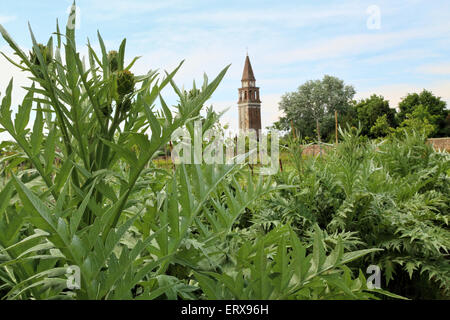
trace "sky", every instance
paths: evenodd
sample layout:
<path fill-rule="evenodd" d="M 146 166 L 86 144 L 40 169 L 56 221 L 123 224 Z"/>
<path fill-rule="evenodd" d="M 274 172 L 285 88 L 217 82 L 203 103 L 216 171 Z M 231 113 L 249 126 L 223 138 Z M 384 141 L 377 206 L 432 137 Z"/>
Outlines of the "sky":
<path fill-rule="evenodd" d="M 295 90 L 306 81 L 320 79 L 326 74 L 338 77 L 356 88 L 358 100 L 376 94 L 384 96 L 393 108 L 409 93 L 428 89 L 450 104 L 450 0 L 346 1 L 317 0 L 313 1 L 235 1 L 121 0 L 77 0 L 79 19 L 76 30 L 80 52 L 86 52 L 87 38 L 98 49 L 97 30 L 102 34 L 108 50 L 117 50 L 123 38 L 127 38 L 127 60 L 141 56 L 132 71 L 136 74 L 145 74 L 150 70 L 173 70 L 183 58 L 185 63 L 175 78 L 177 85 L 190 89 L 194 80 L 201 85 L 205 72 L 211 81 L 227 64 L 231 66 L 221 84 L 208 102 L 218 111 L 229 108 L 221 121 L 236 130 L 238 124 L 237 99 L 246 53 L 248 52 L 261 94 L 262 127 L 270 126 L 281 114 L 278 104 L 282 95 Z M 31 47 L 27 23 L 30 23 L 39 42 L 45 43 L 56 28 L 56 18 L 65 26 L 72 0 L 12 1 L 0 0 L 0 21 L 21 47 L 27 50 Z M 0 56 L 0 92 L 4 92 L 11 77 L 15 77 L 14 104 L 19 104 L 24 92 L 20 87 L 28 84 L 27 77 Z M 176 104 L 176 96 L 169 87 L 162 93 L 169 103 Z M 0 51 L 10 54 L 6 42 L 0 38 Z"/>

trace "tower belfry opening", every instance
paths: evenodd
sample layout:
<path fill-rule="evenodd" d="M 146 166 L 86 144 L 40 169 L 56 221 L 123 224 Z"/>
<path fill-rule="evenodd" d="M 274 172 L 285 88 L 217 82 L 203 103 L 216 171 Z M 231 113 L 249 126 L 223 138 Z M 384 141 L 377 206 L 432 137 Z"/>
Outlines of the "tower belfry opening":
<path fill-rule="evenodd" d="M 256 87 L 256 81 L 248 54 L 247 53 L 241 83 L 241 88 L 238 89 L 239 93 L 238 110 L 239 108 L 239 129 L 245 131 L 252 129 L 256 130 L 257 134 L 261 128 L 261 105 L 259 87 Z"/>

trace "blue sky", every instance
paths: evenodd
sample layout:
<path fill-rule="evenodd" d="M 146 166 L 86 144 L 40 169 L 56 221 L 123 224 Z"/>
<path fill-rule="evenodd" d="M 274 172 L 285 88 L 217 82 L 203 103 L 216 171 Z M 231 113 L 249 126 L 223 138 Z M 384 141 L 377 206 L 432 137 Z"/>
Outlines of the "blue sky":
<path fill-rule="evenodd" d="M 450 4 L 449 0 L 349 1 L 211 1 L 97 0 L 79 0 L 80 23 L 77 35 L 80 49 L 88 38 L 96 45 L 96 30 L 100 30 L 109 50 L 117 49 L 124 36 L 128 42 L 128 60 L 137 55 L 142 56 L 134 69 L 136 74 L 144 74 L 150 69 L 173 69 L 182 59 L 186 61 L 175 82 L 190 88 L 194 79 L 201 83 L 204 71 L 212 79 L 222 68 L 231 63 L 231 68 L 210 102 L 218 110 L 231 107 L 222 120 L 237 128 L 237 90 L 239 86 L 247 48 L 261 92 L 263 126 L 268 126 L 279 117 L 278 102 L 283 93 L 294 90 L 307 80 L 321 78 L 326 74 L 337 76 L 356 88 L 358 98 L 367 97 L 373 93 L 380 94 L 389 99 L 392 107 L 396 107 L 399 100 L 409 92 L 417 92 L 427 88 L 450 103 Z M 65 26 L 70 0 L 27 1 L 3 1 L 0 10 L 0 22 L 24 49 L 31 47 L 27 27 L 29 20 L 39 41 L 45 42 L 55 29 L 56 17 Z M 16 87 L 27 83 L 25 77 L 0 57 L 0 93 L 4 90 L 11 76 L 15 77 Z M 374 5 L 380 10 L 380 29 L 368 28 L 368 8 Z M 168 100 L 175 103 L 176 99 L 170 90 L 163 92 Z M 5 41 L 0 39 L 0 50 L 8 52 Z M 17 103 L 23 92 L 17 88 L 15 99 Z"/>

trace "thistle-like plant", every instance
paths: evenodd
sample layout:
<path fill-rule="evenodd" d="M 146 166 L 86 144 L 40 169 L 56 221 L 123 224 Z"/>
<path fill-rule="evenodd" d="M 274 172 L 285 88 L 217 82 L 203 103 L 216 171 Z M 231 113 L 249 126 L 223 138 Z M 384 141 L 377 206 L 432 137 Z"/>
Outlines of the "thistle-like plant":
<path fill-rule="evenodd" d="M 116 53 L 107 53 L 102 37 L 98 34 L 101 51 L 100 56 L 88 45 L 88 67 L 77 51 L 74 29 L 69 24 L 64 35 L 58 29 L 45 46 L 38 44 L 30 27 L 33 46 L 31 58 L 23 52 L 1 25 L 0 32 L 20 61 L 3 55 L 13 64 L 28 74 L 33 83 L 13 120 L 11 114 L 12 79 L 5 93 L 0 107 L 0 126 L 15 140 L 21 151 L 20 157 L 30 162 L 33 179 L 25 178 L 23 173 L 17 173 L 1 192 L 0 225 L 9 232 L 2 233 L 0 241 L 2 289 L 7 291 L 6 298 L 51 298 L 71 297 L 95 299 L 118 298 L 129 298 L 133 288 L 137 283 L 150 278 L 152 269 L 161 269 L 167 256 L 152 257 L 148 251 L 149 244 L 169 227 L 162 222 L 148 233 L 141 235 L 133 247 L 121 246 L 121 242 L 139 216 L 130 216 L 125 212 L 133 205 L 135 196 L 148 173 L 150 162 L 169 141 L 174 130 L 184 125 L 198 113 L 224 76 L 225 68 L 211 84 L 206 78 L 201 91 L 194 99 L 182 100 L 175 116 L 159 93 L 170 83 L 176 92 L 181 92 L 172 80 L 181 65 L 161 79 L 154 70 L 142 76 L 134 76 L 130 71 L 136 60 L 125 66 L 125 39 Z M 64 291 L 64 270 L 73 265 L 81 269 L 81 288 L 75 294 Z M 146 292 L 146 298 L 156 297 L 163 292 L 152 286 L 155 292 Z M 163 118 L 155 109 L 155 102 L 159 97 Z M 27 126 L 34 111 L 35 119 L 31 130 Z"/>

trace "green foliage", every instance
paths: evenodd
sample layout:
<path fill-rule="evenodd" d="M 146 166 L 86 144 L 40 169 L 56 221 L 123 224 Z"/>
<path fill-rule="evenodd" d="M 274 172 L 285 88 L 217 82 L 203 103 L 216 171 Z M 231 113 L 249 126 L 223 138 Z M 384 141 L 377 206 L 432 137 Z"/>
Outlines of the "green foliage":
<path fill-rule="evenodd" d="M 152 161 L 168 146 L 173 132 L 180 127 L 192 132 L 194 119 L 202 119 L 204 131 L 218 125 L 220 115 L 207 108 L 205 117 L 199 114 L 227 72 L 226 67 L 211 83 L 206 76 L 201 87 L 186 91 L 180 89 L 172 79 L 181 66 L 163 76 L 152 70 L 144 75 L 134 75 L 131 70 L 137 58 L 125 65 L 125 39 L 117 51 L 107 51 L 102 38 L 98 35 L 101 53 L 95 52 L 88 42 L 87 65 L 77 51 L 74 30 L 67 27 L 64 37 L 58 28 L 45 46 L 39 45 L 30 28 L 34 57 L 26 56 L 1 25 L 0 32 L 20 61 L 4 56 L 34 81 L 14 116 L 11 102 L 13 80 L 6 89 L 0 104 L 0 128 L 10 134 L 14 141 L 2 144 L 0 186 L 0 299 L 377 299 L 383 297 L 402 298 L 387 291 L 368 288 L 363 272 L 369 264 L 379 264 L 395 293 L 402 294 L 397 278 L 404 274 L 442 288 L 443 295 L 448 292 L 448 155 L 437 153 L 424 144 L 424 135 L 406 133 L 401 137 L 392 136 L 383 144 L 368 142 L 357 127 L 341 133 L 343 141 L 336 150 L 321 158 L 303 158 L 296 139 L 287 143 L 292 152 L 293 170 L 282 172 L 273 178 L 252 176 L 245 164 L 223 165 L 177 165 L 169 170 L 158 169 Z M 321 81 L 321 89 L 345 93 L 327 100 L 323 90 L 319 98 L 325 105 L 314 111 L 314 117 L 340 107 L 343 111 L 354 90 L 330 76 Z M 169 83 L 179 99 L 178 105 L 169 108 L 160 93 Z M 79 270 L 79 287 L 69 288 L 67 282 L 70 270 Z"/>
<path fill-rule="evenodd" d="M 448 116 L 449 112 L 446 108 L 446 104 L 440 97 L 436 97 L 431 91 L 423 90 L 420 94 L 416 93 L 408 94 L 399 104 L 400 111 L 397 116 L 399 124 L 406 120 L 411 119 L 410 115 L 414 115 L 414 113 L 422 113 L 425 111 L 429 114 L 428 119 L 428 123 L 423 124 L 435 126 L 432 132 L 433 137 L 445 137 L 450 135 L 450 125 L 446 120 Z M 418 109 L 424 109 L 422 110 L 416 110 Z M 417 118 L 415 115 L 413 118 Z M 416 124 L 420 126 L 420 123 Z"/>
<path fill-rule="evenodd" d="M 335 138 L 334 134 L 335 126 L 334 110 L 338 110 L 339 126 L 344 127 L 348 124 L 356 126 L 361 125 L 362 134 L 371 138 L 383 138 L 393 132 L 398 135 L 406 130 L 410 133 L 414 131 L 423 131 L 429 137 L 445 137 L 450 136 L 450 112 L 446 107 L 446 103 L 427 90 L 423 90 L 420 94 L 416 93 L 408 94 L 398 105 L 399 112 L 389 106 L 389 102 L 384 97 L 373 94 L 370 98 L 357 101 L 351 101 L 355 93 L 353 87 L 344 85 L 343 81 L 326 75 L 323 80 L 309 81 L 300 86 L 297 92 L 286 93 L 281 99 L 280 108 L 285 114 L 274 124 L 274 128 L 288 131 L 295 127 L 296 134 L 303 137 L 316 137 L 316 142 L 320 141 L 322 137 L 327 141 L 333 142 Z"/>
<path fill-rule="evenodd" d="M 151 162 L 169 142 L 174 131 L 181 126 L 193 131 L 193 120 L 200 118 L 200 111 L 226 73 L 226 68 L 210 84 L 206 75 L 202 87 L 183 93 L 172 80 L 179 67 L 161 79 L 155 71 L 136 77 L 130 70 L 136 60 L 125 66 L 125 39 L 117 51 L 107 52 L 102 37 L 98 35 L 101 53 L 97 54 L 88 43 L 88 67 L 77 51 L 74 30 L 68 27 L 64 39 L 57 26 L 55 47 L 52 36 L 46 46 L 38 45 L 30 27 L 33 49 L 31 60 L 16 44 L 1 25 L 0 33 L 20 59 L 19 63 L 6 56 L 8 60 L 28 74 L 33 83 L 13 119 L 11 101 L 13 81 L 9 83 L 0 106 L 0 126 L 15 139 L 2 157 L 3 171 L 6 175 L 0 194 L 0 293 L 2 299 L 194 299 L 208 295 L 208 289 L 199 287 L 196 281 L 201 273 L 218 273 L 242 252 L 238 248 L 249 239 L 253 244 L 259 236 L 257 229 L 246 226 L 244 215 L 256 208 L 259 200 L 284 187 L 264 178 L 255 181 L 242 165 L 178 165 L 173 172 L 156 169 Z M 323 250 L 315 259 L 291 256 L 292 269 L 299 263 L 311 270 L 290 290 L 299 291 L 320 274 L 323 287 L 338 281 L 324 276 L 334 268 L 362 255 L 358 252 L 345 254 L 337 249 L 326 262 Z M 160 93 L 169 83 L 180 99 L 174 113 L 166 104 Z M 364 291 L 364 281 L 354 280 L 337 285 L 343 291 L 346 285 L 352 286 L 355 297 Z M 202 118 L 205 131 L 215 125 L 220 116 L 208 108 L 206 117 Z M 79 270 L 80 287 L 68 288 L 67 279 L 69 270 Z M 259 279 L 259 287 L 270 287 L 273 280 Z M 35 118 L 31 129 L 28 124 L 34 111 Z M 258 263 L 267 264 L 260 253 Z M 312 298 L 324 297 L 318 290 Z M 158 97 L 161 109 L 155 110 Z M 292 243 L 298 246 L 298 238 L 293 238 Z M 345 276 L 351 279 L 351 272 L 347 270 Z M 20 164 L 24 165 L 20 171 L 16 167 Z"/>
<path fill-rule="evenodd" d="M 280 299 L 284 300 L 301 299 L 374 299 L 378 297 L 373 293 L 379 293 L 390 294 L 382 290 L 368 289 L 364 275 L 360 272 L 357 278 L 352 278 L 352 272 L 344 265 L 352 261 L 377 250 L 373 249 L 356 251 L 345 253 L 340 238 L 336 243 L 335 247 L 327 253 L 323 243 L 321 230 L 316 227 L 312 253 L 308 254 L 306 248 L 295 233 L 287 227 L 280 227 L 261 237 L 255 243 L 247 242 L 243 243 L 232 259 L 233 263 L 224 267 L 221 273 L 211 272 L 195 273 L 195 276 L 207 298 L 211 299 L 268 300 Z"/>
<path fill-rule="evenodd" d="M 354 106 L 356 114 L 355 124 L 361 123 L 362 135 L 367 135 L 373 138 L 382 137 L 388 134 L 387 128 L 391 127 L 395 127 L 395 109 L 389 108 L 389 102 L 385 100 L 382 96 L 372 95 L 370 98 L 361 100 Z"/>
<path fill-rule="evenodd" d="M 449 226 L 449 207 L 450 181 L 448 175 L 450 162 L 448 153 L 438 153 L 427 143 L 424 135 L 413 131 L 378 142 L 368 141 L 360 135 L 362 130 L 350 129 L 341 131 L 342 142 L 335 151 L 330 151 L 324 158 L 299 158 L 292 151 L 292 157 L 297 165 L 295 175 L 279 174 L 278 180 L 297 187 L 272 196 L 279 202 L 284 201 L 283 205 L 275 206 L 265 205 L 273 212 L 264 214 L 274 224 L 288 218 L 294 220 L 300 237 L 307 237 L 313 225 L 317 223 L 331 234 L 346 234 L 346 248 L 353 249 L 382 248 L 386 250 L 368 255 L 358 263 L 352 265 L 362 269 L 370 264 L 380 265 L 386 287 L 392 292 L 412 298 L 448 298 L 450 291 L 450 278 L 448 257 L 450 235 Z M 263 217 L 259 215 L 259 225 L 263 223 Z M 299 147 L 291 146 L 294 150 Z"/>
<path fill-rule="evenodd" d="M 370 132 L 371 136 L 378 137 L 383 137 L 387 136 L 390 132 L 390 128 L 391 128 L 387 120 L 387 115 L 385 114 L 383 115 L 378 117 L 374 125 L 370 128 Z"/>
<path fill-rule="evenodd" d="M 309 81 L 300 86 L 297 91 L 285 94 L 282 98 L 279 107 L 286 115 L 280 119 L 279 126 L 286 130 L 290 130 L 292 123 L 299 136 L 308 136 L 312 137 L 317 136 L 319 140 L 322 136 L 325 140 L 329 140 L 334 131 L 334 113 L 336 109 L 344 121 L 349 114 L 350 103 L 355 93 L 354 87 L 345 85 L 343 81 L 337 78 L 327 75 L 321 80 Z M 316 132 L 318 127 L 321 132 Z"/>
<path fill-rule="evenodd" d="M 437 116 L 431 115 L 423 105 L 418 105 L 420 106 L 415 107 L 412 113 L 406 115 L 406 119 L 403 121 L 397 129 L 391 132 L 395 135 L 402 135 L 406 133 L 411 134 L 414 132 L 419 132 L 426 137 L 433 136 L 437 130 L 437 126 L 432 123 L 436 123 Z"/>
<path fill-rule="evenodd" d="M 163 201 L 170 205 L 170 214 L 134 239 L 131 246 L 122 244 L 135 226 L 145 207 L 131 215 L 128 210 L 135 206 L 136 193 L 149 183 L 148 177 L 154 170 L 147 168 L 150 161 L 169 140 L 173 131 L 196 117 L 225 74 L 226 69 L 210 84 L 207 78 L 197 96 L 187 99 L 181 95 L 177 116 L 173 115 L 160 95 L 161 90 L 170 83 L 176 92 L 180 92 L 172 79 L 179 67 L 160 81 L 156 72 L 151 71 L 146 75 L 136 77 L 129 71 L 135 60 L 128 67 L 124 65 L 125 39 L 117 54 L 107 54 L 102 39 L 99 35 L 102 52 L 100 58 L 89 45 L 89 68 L 85 65 L 76 51 L 74 31 L 68 27 L 66 31 L 67 41 L 63 48 L 58 27 L 56 48 L 51 37 L 46 47 L 38 45 L 31 30 L 35 60 L 30 61 L 5 30 L 0 26 L 1 34 L 22 61 L 22 65 L 9 60 L 26 71 L 34 82 L 13 120 L 11 114 L 12 79 L 0 107 L 0 125 L 14 138 L 20 152 L 8 160 L 25 159 L 30 162 L 31 179 L 22 173 L 8 182 L 2 191 L 1 226 L 4 231 L 0 240 L 2 279 L 1 287 L 5 298 L 44 298 L 117 299 L 131 298 L 132 289 L 139 283 L 144 287 L 141 297 L 154 298 L 163 293 L 159 276 L 164 272 L 169 257 L 183 241 L 204 201 L 228 171 L 212 172 L 208 175 L 197 177 L 197 186 L 203 178 L 213 181 L 209 189 L 202 190 L 201 200 L 193 203 L 181 201 L 176 192 L 170 192 L 172 198 Z M 66 291 L 65 271 L 73 265 L 81 269 L 81 289 L 75 292 Z M 175 235 L 170 247 L 161 246 L 159 257 L 152 254 L 150 243 L 166 233 Z M 190 217 L 175 231 L 174 220 L 167 221 L 167 217 L 174 217 L 176 201 L 189 205 L 181 213 Z M 187 180 L 181 180 L 180 195 L 187 195 L 190 188 Z M 162 116 L 153 110 L 155 101 L 159 96 L 162 106 Z M 27 128 L 32 109 L 36 114 L 32 130 Z M 54 58 L 49 59 L 48 52 L 54 52 Z M 167 180 L 169 190 L 173 180 Z M 146 133 L 148 128 L 151 132 L 150 139 Z M 112 72 L 117 66 L 118 76 Z M 66 65 L 61 59 L 64 52 Z M 198 211 L 190 211 L 196 205 Z"/>

